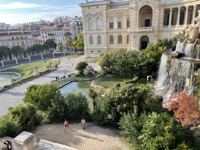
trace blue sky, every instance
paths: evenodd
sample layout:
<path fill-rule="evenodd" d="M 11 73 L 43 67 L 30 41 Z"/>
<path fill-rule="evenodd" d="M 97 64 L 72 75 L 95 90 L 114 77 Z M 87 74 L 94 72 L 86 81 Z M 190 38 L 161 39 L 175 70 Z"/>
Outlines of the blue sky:
<path fill-rule="evenodd" d="M 41 19 L 46 20 L 52 21 L 55 17 L 60 16 L 72 16 L 70 17 L 77 16 L 81 16 L 81 9 L 79 6 L 80 3 L 84 3 L 86 1 L 84 0 L 0 0 L 0 22 L 4 22 L 6 23 L 13 24 L 20 23 L 37 21 Z"/>

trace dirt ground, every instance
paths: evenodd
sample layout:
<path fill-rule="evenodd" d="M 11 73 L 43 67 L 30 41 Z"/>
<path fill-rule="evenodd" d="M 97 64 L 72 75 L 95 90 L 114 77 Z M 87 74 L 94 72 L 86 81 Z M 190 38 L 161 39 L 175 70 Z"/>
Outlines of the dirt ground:
<path fill-rule="evenodd" d="M 66 129 L 65 133 L 63 130 L 63 124 L 45 125 L 40 126 L 36 129 L 35 133 L 37 138 L 42 139 L 48 140 L 75 148 L 81 150 L 128 150 L 130 149 L 127 143 L 123 142 L 119 137 L 117 131 L 103 128 L 96 126 L 95 125 L 91 123 L 87 123 L 86 129 L 83 130 L 81 125 L 80 123 L 78 124 L 71 124 L 70 127 L 71 131 Z"/>

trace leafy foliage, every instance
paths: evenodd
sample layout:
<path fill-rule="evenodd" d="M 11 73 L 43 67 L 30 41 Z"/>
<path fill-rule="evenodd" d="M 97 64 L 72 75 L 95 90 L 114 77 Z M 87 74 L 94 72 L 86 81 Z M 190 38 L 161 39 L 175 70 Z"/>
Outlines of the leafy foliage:
<path fill-rule="evenodd" d="M 33 104 L 34 106 L 40 110 L 46 111 L 47 110 L 52 107 L 53 107 L 54 103 L 58 100 L 58 98 L 62 97 L 60 93 L 60 92 L 56 91 L 58 90 L 58 88 L 57 86 L 52 84 L 48 85 L 49 84 L 45 84 L 43 85 L 33 85 L 29 86 L 26 93 L 25 92 L 24 102 L 27 103 Z"/>
<path fill-rule="evenodd" d="M 69 37 L 66 37 L 66 41 L 67 45 L 69 48 L 73 48 L 74 46 L 74 41 L 71 36 L 67 36 Z"/>
<path fill-rule="evenodd" d="M 12 118 L 14 117 L 10 114 L 7 115 L 2 117 L 0 117 L 0 137 L 11 136 L 9 137 L 14 137 L 20 133 L 21 132 L 21 128 L 19 123 L 19 119 L 17 118 Z"/>
<path fill-rule="evenodd" d="M 77 40 L 74 42 L 74 47 L 78 50 L 83 50 L 84 48 L 84 39 L 83 34 L 78 34 Z"/>
<path fill-rule="evenodd" d="M 91 89 L 89 89 L 89 96 L 93 101 L 93 106 L 94 112 L 96 110 L 96 106 L 97 104 L 96 100 L 97 96 L 97 92 L 95 90 Z"/>
<path fill-rule="evenodd" d="M 137 76 L 146 76 L 150 74 L 154 74 L 157 72 L 159 65 L 160 58 L 163 52 L 167 50 L 172 47 L 173 43 L 173 41 L 171 40 L 166 39 L 162 40 L 159 40 L 157 44 L 153 45 L 154 44 L 149 44 L 147 48 L 141 52 L 131 51 L 126 50 L 122 49 L 111 51 L 107 53 L 106 53 L 100 58 L 99 63 L 100 66 L 105 73 L 111 73 L 116 75 L 128 77 Z"/>
<path fill-rule="evenodd" d="M 181 123 L 184 127 L 186 125 L 197 126 L 200 122 L 200 110 L 198 101 L 193 97 L 188 95 L 186 91 L 185 91 L 181 93 L 176 93 L 172 94 L 167 103 L 168 103 L 167 108 L 169 111 L 173 111 L 174 113 L 174 115 L 177 121 Z"/>
<path fill-rule="evenodd" d="M 24 50 L 22 50 L 24 49 L 19 46 L 13 46 L 11 49 L 11 53 L 13 53 L 17 58 L 17 55 L 23 53 Z"/>
<path fill-rule="evenodd" d="M 6 46 L 0 46 L 0 56 L 6 55 L 10 53 L 10 48 Z"/>
<path fill-rule="evenodd" d="M 64 99 L 65 99 L 65 107 L 66 111 L 65 118 L 73 120 L 79 120 L 84 116 L 89 116 L 89 109 L 87 99 L 85 96 L 80 93 L 70 93 L 66 95 Z"/>
<path fill-rule="evenodd" d="M 62 43 L 57 43 L 57 49 L 62 52 L 63 51 L 63 47 Z"/>
<path fill-rule="evenodd" d="M 88 65 L 87 62 L 79 62 L 76 67 L 75 69 L 80 72 L 78 73 L 82 75 L 83 73 L 83 71 L 86 67 Z"/>
<path fill-rule="evenodd" d="M 147 105 L 151 98 L 151 93 L 148 87 L 144 85 L 140 85 L 126 84 L 122 86 L 113 90 L 109 93 L 107 94 L 105 98 L 98 101 L 98 109 L 100 109 L 100 113 L 104 116 L 104 120 L 102 120 L 105 124 L 113 126 L 116 126 L 122 116 L 123 113 L 130 113 L 134 112 L 135 114 L 139 114 L 143 112 L 147 106 Z"/>
<path fill-rule="evenodd" d="M 54 40 L 50 39 L 49 39 L 43 44 L 44 48 L 48 49 L 55 48 L 56 48 L 56 44 Z"/>
<path fill-rule="evenodd" d="M 38 44 L 34 44 L 34 45 L 28 48 L 28 51 L 33 52 L 40 52 L 44 50 L 44 49 L 43 45 Z"/>
<path fill-rule="evenodd" d="M 40 120 L 40 118 L 36 111 L 36 109 L 31 105 L 21 105 L 23 104 L 16 106 L 18 107 L 13 108 L 9 111 L 9 115 L 10 114 L 15 118 L 19 118 L 19 123 L 22 127 L 24 131 L 25 130 L 29 129 L 34 126 L 39 124 Z"/>

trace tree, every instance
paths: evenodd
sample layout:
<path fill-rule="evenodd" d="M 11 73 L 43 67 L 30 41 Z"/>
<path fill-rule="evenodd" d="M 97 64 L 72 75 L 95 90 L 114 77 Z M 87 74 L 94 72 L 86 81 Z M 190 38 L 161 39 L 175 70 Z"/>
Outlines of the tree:
<path fill-rule="evenodd" d="M 124 113 L 133 113 L 137 115 L 139 115 L 145 111 L 147 107 L 150 100 L 151 98 L 152 100 L 151 92 L 149 89 L 149 87 L 145 85 L 135 85 L 130 83 L 121 86 L 118 88 L 112 89 L 110 93 L 109 93 L 103 98 L 97 102 L 97 106 L 99 110 L 100 108 L 100 115 L 104 116 L 102 122 L 105 122 L 105 124 L 113 127 L 117 127 L 118 125 L 118 123 Z"/>
<path fill-rule="evenodd" d="M 42 85 L 33 85 L 29 86 L 25 95 L 24 99 L 23 99 L 25 103 L 30 103 L 34 105 L 34 106 L 40 110 L 46 111 L 52 107 L 55 103 L 58 100 L 62 99 L 62 97 L 59 91 L 57 86 L 53 84 L 46 84 Z"/>
<path fill-rule="evenodd" d="M 18 58 L 18 54 L 22 54 L 24 50 L 22 47 L 18 46 L 13 46 L 11 49 L 11 53 L 13 53 L 14 54 L 16 58 Z"/>
<path fill-rule="evenodd" d="M 96 101 L 97 95 L 96 91 L 92 90 L 94 89 L 89 89 L 89 96 L 93 101 L 93 108 L 95 112 L 97 103 Z"/>
<path fill-rule="evenodd" d="M 6 46 L 0 46 L 0 56 L 7 55 L 10 53 L 10 48 Z"/>
<path fill-rule="evenodd" d="M 57 43 L 57 49 L 62 52 L 63 51 L 63 47 L 62 43 Z"/>
<path fill-rule="evenodd" d="M 66 41 L 67 45 L 70 49 L 74 47 L 74 41 L 71 36 L 67 36 L 69 37 L 66 37 Z"/>
<path fill-rule="evenodd" d="M 9 114 L 10 114 L 15 118 L 19 118 L 19 123 L 21 126 L 23 130 L 25 130 L 29 129 L 35 125 L 38 125 L 39 123 L 39 117 L 36 111 L 35 107 L 32 107 L 34 106 L 28 104 L 28 105 L 21 104 L 16 107 L 11 109 L 10 111 L 9 109 Z"/>
<path fill-rule="evenodd" d="M 44 46 L 39 44 L 35 44 L 33 45 L 27 49 L 27 51 L 31 52 L 35 53 L 33 52 L 39 53 L 43 51 L 44 50 Z"/>
<path fill-rule="evenodd" d="M 78 73 L 81 75 L 83 75 L 83 71 L 86 67 L 88 65 L 87 62 L 79 62 L 76 67 L 75 69 L 80 72 Z"/>
<path fill-rule="evenodd" d="M 44 48 L 45 48 L 49 50 L 49 49 L 56 48 L 56 44 L 54 40 L 50 39 L 49 39 L 43 44 Z"/>
<path fill-rule="evenodd" d="M 195 126 L 199 125 L 200 121 L 200 110 L 198 101 L 192 96 L 189 96 L 185 90 L 184 92 L 180 93 L 174 93 L 172 94 L 167 102 L 167 104 L 166 106 L 169 111 L 173 111 L 175 116 L 176 120 L 182 124 L 182 126 L 190 125 L 191 126 Z"/>
<path fill-rule="evenodd" d="M 14 138 L 16 136 L 21 132 L 21 128 L 19 123 L 19 119 L 18 118 L 14 118 L 11 114 L 8 114 L 8 115 L 0 117 L 0 137 L 2 137 L 9 136 Z"/>
<path fill-rule="evenodd" d="M 67 119 L 77 120 L 81 121 L 79 120 L 83 117 L 89 116 L 89 111 L 88 102 L 86 97 L 80 93 L 70 93 L 64 96 L 65 102 L 65 106 L 66 112 L 65 117 L 67 117 Z"/>
<path fill-rule="evenodd" d="M 78 34 L 77 40 L 74 42 L 74 47 L 78 50 L 83 50 L 84 48 L 84 39 L 83 34 Z"/>

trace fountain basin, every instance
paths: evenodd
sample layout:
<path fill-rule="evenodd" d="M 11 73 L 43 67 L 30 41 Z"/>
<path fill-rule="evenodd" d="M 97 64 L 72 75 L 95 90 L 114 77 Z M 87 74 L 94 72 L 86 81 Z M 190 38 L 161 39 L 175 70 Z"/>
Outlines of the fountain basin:
<path fill-rule="evenodd" d="M 79 92 L 86 96 L 87 98 L 88 96 L 89 89 L 87 88 L 82 87 L 78 84 L 80 83 L 78 82 L 73 81 L 75 82 L 70 82 L 70 83 L 65 85 L 58 90 L 61 92 L 62 96 L 63 95 L 75 92 L 79 93 L 77 92 Z"/>
<path fill-rule="evenodd" d="M 0 72 L 0 87 L 5 87 L 3 86 L 8 85 L 12 83 L 11 80 L 12 79 L 17 79 L 21 77 L 21 74 L 14 72 Z"/>

